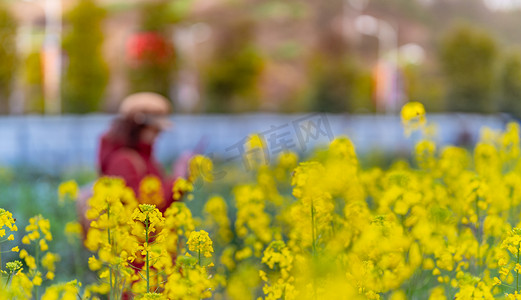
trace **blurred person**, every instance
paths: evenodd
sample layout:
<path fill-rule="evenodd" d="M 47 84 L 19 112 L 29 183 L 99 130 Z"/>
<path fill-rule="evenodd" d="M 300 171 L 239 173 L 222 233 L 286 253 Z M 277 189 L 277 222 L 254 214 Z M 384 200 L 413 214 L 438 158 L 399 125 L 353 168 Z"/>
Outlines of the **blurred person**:
<path fill-rule="evenodd" d="M 163 198 L 161 203 L 157 204 L 158 209 L 164 212 L 173 201 L 172 188 L 174 182 L 177 177 L 186 176 L 188 163 L 190 156 L 182 156 L 172 167 L 172 176 L 167 176 L 156 160 L 153 153 L 155 143 L 160 133 L 164 130 L 170 128 L 172 124 L 167 117 L 171 110 L 170 102 L 164 97 L 158 94 L 149 92 L 142 92 L 131 95 L 124 99 L 119 108 L 119 115 L 113 122 L 109 130 L 101 137 L 98 155 L 98 166 L 100 176 L 116 176 L 124 179 L 127 186 L 133 189 L 137 198 L 139 199 L 139 190 L 141 181 L 148 176 L 155 176 L 161 181 L 163 190 Z"/>
<path fill-rule="evenodd" d="M 172 176 L 166 175 L 155 158 L 153 152 L 155 143 L 161 132 L 171 127 L 172 123 L 168 120 L 168 116 L 171 112 L 171 106 L 169 100 L 158 94 L 150 92 L 142 92 L 130 95 L 123 100 L 119 108 L 118 116 L 113 121 L 109 129 L 101 136 L 98 154 L 98 166 L 99 176 L 121 177 L 128 187 L 132 188 L 137 199 L 141 202 L 140 195 L 140 185 L 143 179 L 149 176 L 156 176 L 161 182 L 162 190 L 162 200 L 160 204 L 154 203 L 162 213 L 174 202 L 172 189 L 175 181 L 178 177 L 186 177 L 188 172 L 188 165 L 195 152 L 190 151 L 184 152 L 172 166 Z M 78 205 L 78 211 L 85 238 L 91 222 L 86 219 L 87 201 L 92 195 L 92 186 L 89 186 L 79 198 Z M 132 264 L 136 271 L 143 267 L 144 262 L 135 260 Z M 132 299 L 132 292 L 124 291 L 120 299 Z"/>
<path fill-rule="evenodd" d="M 98 168 L 99 176 L 121 177 L 134 192 L 137 200 L 140 201 L 140 186 L 143 179 L 149 176 L 154 176 L 161 182 L 160 201 L 153 204 L 163 213 L 174 201 L 172 188 L 175 181 L 178 177 L 187 178 L 189 161 L 197 150 L 184 152 L 172 166 L 172 172 L 170 176 L 166 175 L 155 158 L 153 152 L 156 139 L 162 131 L 171 127 L 172 123 L 168 119 L 168 115 L 171 111 L 170 102 L 164 97 L 158 94 L 150 92 L 141 92 L 129 96 L 122 101 L 118 114 L 107 131 L 101 136 L 98 154 Z M 84 216 L 87 209 L 88 202 L 93 192 L 92 188 L 93 184 L 81 188 L 77 205 L 77 209 L 79 220 L 82 225 L 85 237 L 91 222 Z"/>

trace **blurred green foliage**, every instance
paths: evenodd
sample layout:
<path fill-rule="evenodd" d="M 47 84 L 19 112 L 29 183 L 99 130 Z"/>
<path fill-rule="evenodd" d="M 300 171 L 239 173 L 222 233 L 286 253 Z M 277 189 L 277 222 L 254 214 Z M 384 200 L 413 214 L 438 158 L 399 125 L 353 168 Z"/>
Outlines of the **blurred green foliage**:
<path fill-rule="evenodd" d="M 263 60 L 260 54 L 254 47 L 250 46 L 216 59 L 209 65 L 204 74 L 209 102 L 207 108 L 208 112 L 217 112 L 222 113 L 231 111 L 232 112 L 249 111 L 254 110 L 258 107 L 257 90 L 257 84 L 263 65 Z"/>
<path fill-rule="evenodd" d="M 446 90 L 441 77 L 435 72 L 423 66 L 414 64 L 408 64 L 403 69 L 403 73 L 405 80 L 405 90 L 406 98 L 410 101 L 418 101 L 424 104 L 425 107 L 428 112 L 439 112 L 444 111 L 445 107 L 443 101 Z"/>
<path fill-rule="evenodd" d="M 305 17 L 307 8 L 305 3 L 301 2 L 292 1 L 270 0 L 258 2 L 258 5 L 254 7 L 253 11 L 253 15 L 260 21 L 266 20 L 266 18 L 281 19 L 291 19 L 296 20 Z"/>
<path fill-rule="evenodd" d="M 218 45 L 213 58 L 209 64 L 205 67 L 202 73 L 205 90 L 207 97 L 206 110 L 209 112 L 234 112 L 251 111 L 257 109 L 259 104 L 258 84 L 264 65 L 264 59 L 258 47 L 254 44 L 255 25 L 250 19 L 242 17 L 234 20 L 228 20 L 229 24 L 223 25 L 222 39 Z"/>
<path fill-rule="evenodd" d="M 172 83 L 172 75 L 173 63 L 160 64 L 149 62 L 144 62 L 138 67 L 129 67 L 128 72 L 128 78 L 130 86 L 130 93 L 141 92 L 146 91 L 155 92 L 167 97 L 168 97 Z"/>
<path fill-rule="evenodd" d="M 137 64 L 131 64 L 128 68 L 128 78 L 130 85 L 130 92 L 152 91 L 168 97 L 173 83 L 173 78 L 176 65 L 176 59 L 173 46 L 169 39 L 171 25 L 178 21 L 181 17 L 182 13 L 177 6 L 172 6 L 172 1 L 154 1 L 144 3 L 140 7 L 140 11 L 141 23 L 140 27 L 141 33 L 152 33 L 161 39 L 162 46 L 166 49 L 156 49 L 148 48 L 143 51 L 150 51 L 150 53 L 145 53 Z M 156 59 L 158 55 L 157 51 L 167 51 L 166 56 L 160 62 Z M 132 51 L 132 49 L 127 49 L 127 51 Z"/>
<path fill-rule="evenodd" d="M 494 111 L 493 95 L 494 89 L 496 60 L 498 57 L 498 47 L 496 42 L 488 32 L 465 24 L 460 24 L 450 30 L 444 37 L 441 46 L 440 53 L 440 57 L 447 88 L 447 104 L 446 106 L 449 111 L 464 111 L 487 113 Z"/>
<path fill-rule="evenodd" d="M 15 244 L 22 245 L 20 241 L 24 234 L 30 218 L 40 214 L 51 221 L 51 232 L 54 240 L 49 243 L 50 251 L 56 253 L 60 256 L 60 260 L 57 264 L 56 281 L 67 281 L 78 278 L 85 284 L 93 282 L 94 278 L 88 268 L 87 260 L 90 255 L 88 251 L 84 248 L 81 239 L 69 240 L 64 230 L 68 222 L 77 220 L 75 203 L 68 203 L 59 206 L 57 191 L 60 183 L 67 180 L 76 179 L 80 183 L 84 183 L 77 178 L 80 173 L 70 173 L 52 176 L 35 170 L 23 167 L 17 167 L 16 170 L 0 167 L 0 189 L 2 196 L 0 200 L 0 207 L 12 212 L 19 230 L 15 235 Z M 9 252 L 1 254 L 4 261 L 11 261 L 18 258 L 18 253 Z M 95 173 L 90 171 L 90 180 L 94 180 Z M 49 281 L 44 280 L 43 286 L 49 285 Z M 21 248 L 28 248 L 24 244 Z"/>
<path fill-rule="evenodd" d="M 31 113 L 43 113 L 45 105 L 44 101 L 43 84 L 43 76 L 42 61 L 41 52 L 37 51 L 33 51 L 25 58 L 24 63 L 23 77 L 26 88 L 25 90 L 26 94 L 27 103 L 26 104 L 25 111 Z"/>
<path fill-rule="evenodd" d="M 147 31 L 154 31 L 163 32 L 167 31 L 169 25 L 171 25 L 179 21 L 182 17 L 182 13 L 177 10 L 177 6 L 173 6 L 171 2 L 178 2 L 176 1 L 167 1 L 164 0 L 160 1 L 144 2 L 141 6 L 140 10 L 141 22 L 141 29 Z"/>
<path fill-rule="evenodd" d="M 312 98 L 311 110 L 314 111 L 339 113 L 337 112 L 349 112 L 366 113 L 375 111 L 374 103 L 372 100 L 372 81 L 371 72 L 356 63 L 353 59 L 349 58 L 340 59 L 340 61 L 335 60 L 331 60 L 325 57 L 318 57 L 312 64 L 312 73 L 314 77 L 314 91 L 311 96 Z"/>
<path fill-rule="evenodd" d="M 9 97 L 11 93 L 14 78 L 17 66 L 16 42 L 15 41 L 16 37 L 17 25 L 14 18 L 11 15 L 9 11 L 3 3 L 0 3 L 0 113 L 5 114 L 9 112 Z"/>
<path fill-rule="evenodd" d="M 499 111 L 510 113 L 517 118 L 521 118 L 521 50 L 517 49 L 518 50 L 513 50 L 505 54 L 501 65 L 499 77 L 500 98 L 499 105 Z"/>
<path fill-rule="evenodd" d="M 63 42 L 63 47 L 68 58 L 63 79 L 63 111 L 67 113 L 85 113 L 98 111 L 105 92 L 108 81 L 108 67 L 102 55 L 102 47 L 104 36 L 102 29 L 102 24 L 106 14 L 105 10 L 101 8 L 92 0 L 81 0 L 73 9 L 66 14 L 65 19 L 68 24 Z"/>
<path fill-rule="evenodd" d="M 270 0 L 262 1 L 229 1 L 210 6 L 199 6 L 195 0 L 114 1 L 78 0 L 75 8 L 64 16 L 64 39 L 63 112 L 68 113 L 84 113 L 104 110 L 105 92 L 108 81 L 108 66 L 103 59 L 102 46 L 104 39 L 102 25 L 105 18 L 123 18 L 140 23 L 134 36 L 151 33 L 160 37 L 169 53 L 167 59 L 158 60 L 153 39 L 144 50 L 145 54 L 127 64 L 109 64 L 127 79 L 126 92 L 153 91 L 172 97 L 176 82 L 175 74 L 179 67 L 198 78 L 190 81 L 204 102 L 196 105 L 196 111 L 235 113 L 263 109 L 284 112 L 296 112 L 308 110 L 361 113 L 374 112 L 374 80 L 371 70 L 378 58 L 378 39 L 345 29 L 346 24 L 352 24 L 359 13 L 375 16 L 398 30 L 400 45 L 411 42 L 417 43 L 425 50 L 426 60 L 418 65 L 399 65 L 404 78 L 406 99 L 423 102 L 428 111 L 494 112 L 499 110 L 521 116 L 519 68 L 517 54 L 502 53 L 502 49 L 521 43 L 518 28 L 521 10 L 497 11 L 485 9 L 482 2 L 473 0 L 433 1 L 428 6 L 414 0 L 332 1 L 327 2 Z M 25 112 L 42 113 L 44 105 L 41 49 L 23 49 L 29 56 L 21 58 L 22 70 L 18 73 L 15 46 L 16 24 L 5 8 L 0 7 L 0 114 L 8 111 L 8 98 L 12 90 L 14 73 L 22 75 Z M 194 28 L 200 23 L 208 29 L 202 40 L 197 40 L 198 53 L 188 53 L 186 58 L 175 52 L 172 38 L 175 29 L 187 34 L 196 34 Z M 44 24 L 39 16 L 31 20 L 31 31 L 40 30 L 43 36 Z M 29 43 L 41 47 L 32 31 Z M 437 50 L 435 41 L 440 32 L 445 32 Z M 469 24 L 453 24 L 457 19 L 465 19 Z M 278 73 L 278 79 L 269 78 L 270 72 Z M 407 30 L 400 29 L 398 24 L 407 24 Z M 477 28 L 485 23 L 488 31 Z"/>

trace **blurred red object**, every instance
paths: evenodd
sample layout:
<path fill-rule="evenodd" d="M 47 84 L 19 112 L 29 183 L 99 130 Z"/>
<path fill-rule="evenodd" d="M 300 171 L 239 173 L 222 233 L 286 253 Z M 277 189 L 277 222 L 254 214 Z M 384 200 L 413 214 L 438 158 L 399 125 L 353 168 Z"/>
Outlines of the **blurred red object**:
<path fill-rule="evenodd" d="M 160 34 L 156 32 L 142 32 L 134 34 L 130 37 L 127 43 L 127 48 L 126 50 L 127 58 L 130 64 L 137 67 L 144 64 L 162 64 L 167 62 L 173 54 L 173 49 L 170 43 Z"/>

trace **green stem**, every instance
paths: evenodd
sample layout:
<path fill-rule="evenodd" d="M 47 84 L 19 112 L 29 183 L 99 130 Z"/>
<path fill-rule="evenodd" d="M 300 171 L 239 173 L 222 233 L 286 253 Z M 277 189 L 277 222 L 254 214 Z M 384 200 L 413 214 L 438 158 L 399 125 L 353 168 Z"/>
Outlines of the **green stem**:
<path fill-rule="evenodd" d="M 198 253 L 198 264 L 200 268 L 201 266 L 201 250 L 199 246 Z"/>
<path fill-rule="evenodd" d="M 117 300 L 120 296 L 122 292 L 119 291 L 118 280 L 119 280 L 118 276 L 119 272 L 119 269 L 116 269 L 115 273 L 114 271 L 114 288 L 115 292 L 114 299 Z"/>
<path fill-rule="evenodd" d="M 150 291 L 150 284 L 149 277 L 150 279 L 149 270 L 149 254 L 148 249 L 145 249 L 146 253 L 146 273 L 147 289 L 147 293 L 151 292 Z M 149 219 L 148 214 L 145 221 L 145 231 L 146 235 L 145 239 L 147 248 L 148 248 L 149 242 Z"/>
<path fill-rule="evenodd" d="M 12 272 L 10 272 L 7 279 L 5 286 L 6 287 L 7 287 L 11 277 Z"/>

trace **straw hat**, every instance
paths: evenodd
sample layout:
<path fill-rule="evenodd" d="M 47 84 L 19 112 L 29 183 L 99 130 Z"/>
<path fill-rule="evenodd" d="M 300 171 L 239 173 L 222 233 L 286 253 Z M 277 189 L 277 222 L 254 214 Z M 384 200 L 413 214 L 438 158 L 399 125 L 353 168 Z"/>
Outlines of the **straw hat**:
<path fill-rule="evenodd" d="M 124 99 L 120 105 L 119 110 L 120 116 L 129 119 L 133 119 L 136 123 L 156 126 L 160 129 L 166 129 L 172 126 L 171 121 L 166 117 L 171 111 L 171 105 L 169 100 L 161 95 L 151 92 L 141 92 L 139 93 L 131 94 Z"/>

